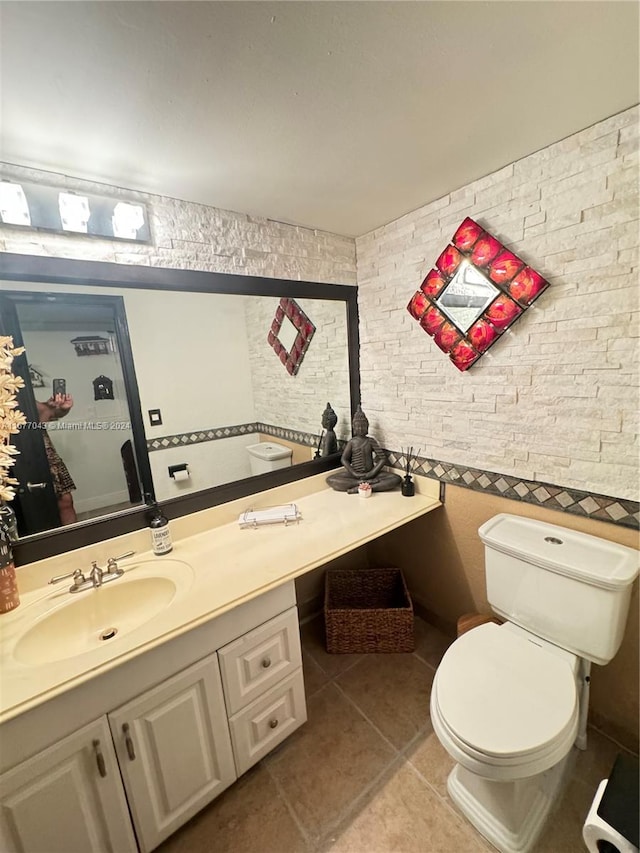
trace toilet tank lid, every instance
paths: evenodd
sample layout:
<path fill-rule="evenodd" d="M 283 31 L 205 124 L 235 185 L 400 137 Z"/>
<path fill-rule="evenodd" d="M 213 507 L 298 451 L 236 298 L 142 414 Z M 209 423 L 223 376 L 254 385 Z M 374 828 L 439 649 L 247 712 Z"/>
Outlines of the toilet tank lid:
<path fill-rule="evenodd" d="M 271 461 L 289 457 L 293 454 L 291 449 L 276 443 L 261 442 L 247 447 L 247 451 L 253 456 L 266 461 Z"/>
<path fill-rule="evenodd" d="M 503 513 L 492 517 L 479 528 L 479 535 L 484 544 L 501 552 L 596 586 L 611 589 L 617 589 L 628 586 L 637 577 L 639 568 L 639 552 L 629 547 L 594 536 L 532 519 Z"/>

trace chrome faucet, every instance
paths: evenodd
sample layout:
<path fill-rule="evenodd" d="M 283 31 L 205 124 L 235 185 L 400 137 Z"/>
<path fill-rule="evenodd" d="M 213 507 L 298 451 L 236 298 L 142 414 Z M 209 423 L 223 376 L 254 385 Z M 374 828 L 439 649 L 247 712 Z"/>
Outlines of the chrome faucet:
<path fill-rule="evenodd" d="M 108 582 L 116 579 L 120 577 L 124 574 L 124 570 L 118 566 L 118 561 L 133 556 L 135 552 L 130 551 L 116 557 L 112 557 L 108 558 L 106 568 L 104 569 L 98 566 L 97 561 L 92 561 L 92 565 L 88 579 L 84 574 L 82 570 L 78 569 L 72 572 L 58 576 L 52 577 L 47 583 L 54 584 L 71 577 L 74 581 L 69 589 L 70 594 L 90 589 L 96 589 Z"/>
<path fill-rule="evenodd" d="M 94 588 L 99 588 L 103 583 L 103 577 L 104 573 L 102 569 L 98 566 L 96 561 L 92 561 L 92 567 L 89 575 L 92 582 Z"/>

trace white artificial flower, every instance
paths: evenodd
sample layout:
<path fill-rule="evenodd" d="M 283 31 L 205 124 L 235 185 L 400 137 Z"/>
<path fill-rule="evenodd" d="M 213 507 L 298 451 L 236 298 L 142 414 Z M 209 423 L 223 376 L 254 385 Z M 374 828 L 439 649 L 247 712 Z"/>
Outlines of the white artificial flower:
<path fill-rule="evenodd" d="M 24 387 L 24 382 L 22 378 L 13 374 L 11 368 L 14 358 L 24 352 L 24 347 L 14 347 L 12 336 L 0 336 L 0 501 L 11 501 L 15 496 L 15 491 L 13 487 L 18 485 L 17 479 L 9 476 L 9 470 L 15 463 L 15 457 L 19 452 L 10 442 L 10 436 L 19 432 L 19 427 L 26 422 L 26 417 L 17 407 L 16 393 L 20 387 Z"/>

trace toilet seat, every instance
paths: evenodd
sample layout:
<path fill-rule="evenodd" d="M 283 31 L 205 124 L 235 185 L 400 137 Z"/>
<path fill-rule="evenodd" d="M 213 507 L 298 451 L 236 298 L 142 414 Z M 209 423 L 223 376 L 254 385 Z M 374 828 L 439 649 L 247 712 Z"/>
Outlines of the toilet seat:
<path fill-rule="evenodd" d="M 579 700 L 574 672 L 566 659 L 551 653 L 531 637 L 524 637 L 489 622 L 463 635 L 448 650 L 439 666 L 432 686 L 431 715 L 437 734 L 446 740 L 456 760 L 479 773 L 479 766 L 491 767 L 504 778 L 529 775 L 549 768 L 567 753 L 576 738 L 579 715 Z"/>

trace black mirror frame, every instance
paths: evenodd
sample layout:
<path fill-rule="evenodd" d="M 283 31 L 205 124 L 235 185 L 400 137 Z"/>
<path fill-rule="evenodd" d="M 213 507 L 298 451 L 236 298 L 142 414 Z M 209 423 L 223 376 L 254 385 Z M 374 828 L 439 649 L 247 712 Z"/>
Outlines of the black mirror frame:
<path fill-rule="evenodd" d="M 157 290 L 300 298 L 313 298 L 345 302 L 346 306 L 351 410 L 353 415 L 360 401 L 359 346 L 357 287 L 353 286 L 166 268 L 161 268 L 8 253 L 0 253 L 0 280 L 145 289 Z M 18 566 L 62 553 L 146 527 L 146 508 L 142 506 L 80 524 L 76 527 L 56 529 L 26 537 L 14 545 L 14 556 Z M 163 510 L 170 519 L 176 518 L 274 487 L 337 468 L 340 464 L 339 453 L 330 456 L 182 496 L 162 503 Z"/>

